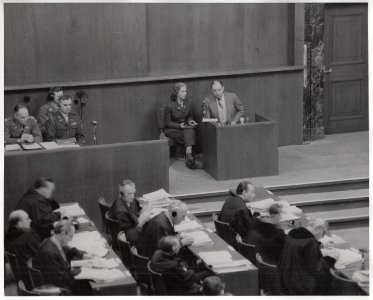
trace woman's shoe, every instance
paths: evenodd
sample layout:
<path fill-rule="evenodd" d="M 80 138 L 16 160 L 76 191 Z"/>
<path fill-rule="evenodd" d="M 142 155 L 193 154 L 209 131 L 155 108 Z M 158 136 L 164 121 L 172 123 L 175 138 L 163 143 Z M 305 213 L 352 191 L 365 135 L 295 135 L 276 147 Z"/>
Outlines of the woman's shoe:
<path fill-rule="evenodd" d="M 195 160 L 193 156 L 191 155 L 193 154 L 186 154 L 185 157 L 185 163 L 187 167 L 188 168 L 194 170 L 196 168 L 195 164 Z"/>

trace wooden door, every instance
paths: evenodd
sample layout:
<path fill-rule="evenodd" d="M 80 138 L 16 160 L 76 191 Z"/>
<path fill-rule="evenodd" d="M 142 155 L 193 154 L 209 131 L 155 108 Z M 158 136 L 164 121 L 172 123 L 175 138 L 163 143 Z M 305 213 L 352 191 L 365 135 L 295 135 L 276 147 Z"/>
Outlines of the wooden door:
<path fill-rule="evenodd" d="M 326 4 L 325 13 L 325 82 L 325 92 L 324 115 L 325 132 L 328 134 L 361 131 L 368 130 L 368 81 L 367 12 L 368 4 Z"/>

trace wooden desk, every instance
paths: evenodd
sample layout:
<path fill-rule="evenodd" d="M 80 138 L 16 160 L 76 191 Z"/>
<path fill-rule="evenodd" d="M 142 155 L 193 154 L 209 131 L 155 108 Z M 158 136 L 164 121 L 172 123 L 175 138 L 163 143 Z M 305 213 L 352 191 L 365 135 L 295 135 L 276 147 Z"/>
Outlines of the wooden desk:
<path fill-rule="evenodd" d="M 115 296 L 124 295 L 137 295 L 137 284 L 132 276 L 126 276 L 126 278 L 109 282 L 101 283 L 96 283 L 90 280 L 90 284 L 95 293 L 99 295 L 111 295 Z M 129 272 L 123 264 L 119 258 L 108 244 L 105 245 L 108 250 L 108 254 L 104 257 L 107 259 L 113 258 L 117 261 L 119 265 L 117 268 L 127 275 Z M 79 224 L 79 227 L 76 233 L 80 232 L 89 231 L 99 231 L 96 227 L 92 221 L 88 223 Z M 65 205 L 71 204 L 73 203 L 61 203 L 61 208 Z M 89 220 L 91 219 L 85 214 L 81 216 Z"/>
<path fill-rule="evenodd" d="M 217 180 L 224 180 L 253 177 L 274 175 L 278 174 L 277 130 L 275 122 L 257 114 L 255 116 L 255 122 L 233 125 L 221 126 L 217 123 L 203 123 L 203 152 L 204 170 Z"/>
<path fill-rule="evenodd" d="M 218 276 L 222 278 L 226 285 L 225 292 L 227 293 L 231 293 L 236 296 L 243 295 L 259 295 L 258 282 L 258 271 L 256 267 L 249 262 L 252 268 L 244 271 L 229 272 L 225 273 L 219 273 Z M 189 246 L 190 251 L 198 258 L 200 252 L 213 251 L 218 251 L 225 250 L 229 252 L 234 260 L 241 260 L 245 258 L 232 247 L 230 246 L 216 234 L 207 230 L 199 220 L 193 215 L 187 215 L 191 220 L 195 220 L 201 224 L 204 228 L 204 232 L 208 234 L 213 243 L 213 244 L 205 246 Z"/>
<path fill-rule="evenodd" d="M 102 196 L 109 202 L 113 202 L 118 195 L 118 184 L 124 179 L 131 179 L 136 185 L 138 196 L 164 187 L 167 191 L 169 187 L 169 147 L 167 141 L 155 140 L 137 142 L 90 146 L 78 148 L 51 150 L 41 150 L 14 152 L 5 152 L 4 163 L 4 215 L 8 216 L 24 193 L 32 186 L 36 178 L 41 177 L 52 178 L 56 184 L 56 200 L 60 202 L 77 201 L 85 211 L 96 224 L 100 224 L 101 218 L 97 202 L 98 198 Z"/>

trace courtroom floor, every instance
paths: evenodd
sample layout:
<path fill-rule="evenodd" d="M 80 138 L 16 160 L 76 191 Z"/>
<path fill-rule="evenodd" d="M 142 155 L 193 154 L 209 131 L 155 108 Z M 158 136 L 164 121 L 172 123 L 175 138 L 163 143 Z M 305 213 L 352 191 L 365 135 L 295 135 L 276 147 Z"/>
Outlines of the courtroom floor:
<path fill-rule="evenodd" d="M 301 145 L 284 146 L 278 148 L 279 168 L 279 175 L 262 177 L 247 178 L 256 185 L 263 186 L 285 185 L 289 184 L 306 183 L 339 180 L 365 177 L 369 177 L 369 131 L 359 132 L 342 134 L 326 135 L 324 139 Z M 221 181 L 217 181 L 208 174 L 202 170 L 190 170 L 186 168 L 183 160 L 172 158 L 169 170 L 169 190 L 172 195 L 229 190 L 227 189 L 236 188 L 237 184 L 244 179 L 240 179 Z"/>

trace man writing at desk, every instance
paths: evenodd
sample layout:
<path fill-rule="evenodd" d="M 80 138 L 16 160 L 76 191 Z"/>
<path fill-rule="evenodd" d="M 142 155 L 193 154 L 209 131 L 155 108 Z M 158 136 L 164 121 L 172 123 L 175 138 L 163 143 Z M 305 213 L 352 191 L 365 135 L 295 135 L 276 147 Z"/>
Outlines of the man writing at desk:
<path fill-rule="evenodd" d="M 232 93 L 224 92 L 224 87 L 222 82 L 218 80 L 214 80 L 211 85 L 212 95 L 207 96 L 203 101 L 204 105 L 206 109 L 206 118 L 214 118 L 218 119 L 220 124 L 224 125 L 229 124 L 237 124 L 242 116 L 244 115 L 245 109 L 243 105 L 239 99 L 236 94 Z"/>

